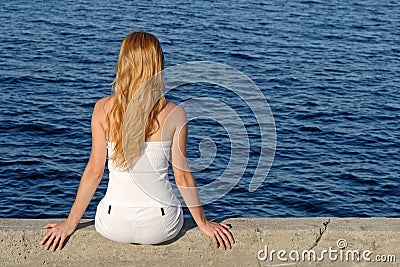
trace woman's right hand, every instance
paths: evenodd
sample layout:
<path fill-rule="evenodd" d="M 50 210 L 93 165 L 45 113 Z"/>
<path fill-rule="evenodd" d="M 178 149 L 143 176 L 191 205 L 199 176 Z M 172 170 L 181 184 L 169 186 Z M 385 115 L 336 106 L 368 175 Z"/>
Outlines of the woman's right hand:
<path fill-rule="evenodd" d="M 40 243 L 41 245 L 45 245 L 45 249 L 48 250 L 52 245 L 51 251 L 54 252 L 57 248 L 61 250 L 65 241 L 68 236 L 72 235 L 76 228 L 76 225 L 73 225 L 66 220 L 58 223 L 48 224 L 44 226 L 44 229 L 50 229 L 50 230 L 43 238 Z"/>
<path fill-rule="evenodd" d="M 211 238 L 216 248 L 220 247 L 225 250 L 228 248 L 231 249 L 233 243 L 235 242 L 232 233 L 228 230 L 231 228 L 228 224 L 213 222 L 207 221 L 203 224 L 198 226 L 200 227 L 199 228 L 203 233 Z"/>

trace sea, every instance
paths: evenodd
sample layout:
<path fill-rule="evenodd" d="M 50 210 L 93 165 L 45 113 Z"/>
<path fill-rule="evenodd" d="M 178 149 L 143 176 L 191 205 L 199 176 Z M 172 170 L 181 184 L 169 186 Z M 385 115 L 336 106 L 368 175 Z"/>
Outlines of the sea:
<path fill-rule="evenodd" d="M 0 218 L 62 218 L 68 215 L 91 150 L 91 114 L 96 101 L 111 94 L 120 44 L 125 35 L 133 31 L 144 30 L 157 36 L 163 47 L 166 69 L 178 66 L 209 65 L 203 80 L 167 87 L 166 99 L 189 108 L 187 152 L 200 193 L 208 218 L 257 217 L 399 217 L 400 210 L 400 2 L 396 0 L 364 0 L 218 1 L 161 0 L 157 1 L 47 0 L 15 0 L 0 2 L 0 90 Z M 228 86 L 210 82 L 208 74 L 232 70 L 248 79 L 250 87 L 240 89 L 250 97 L 245 98 Z M 83 217 L 94 218 L 97 204 L 105 194 L 108 180 L 108 169 Z M 249 147 L 244 152 L 233 148 L 238 140 Z M 191 216 L 185 207 L 185 217 Z M 169 179 L 174 183 L 171 170 Z"/>

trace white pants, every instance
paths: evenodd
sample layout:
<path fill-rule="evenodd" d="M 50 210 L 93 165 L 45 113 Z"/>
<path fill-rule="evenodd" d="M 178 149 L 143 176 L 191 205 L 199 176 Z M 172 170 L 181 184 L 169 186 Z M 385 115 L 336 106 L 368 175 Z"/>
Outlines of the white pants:
<path fill-rule="evenodd" d="M 183 225 L 183 213 L 182 208 L 178 206 L 156 207 L 124 207 L 110 204 L 103 198 L 98 205 L 95 217 L 95 230 L 105 237 L 112 240 L 123 243 L 156 244 L 172 239 L 179 233 Z"/>

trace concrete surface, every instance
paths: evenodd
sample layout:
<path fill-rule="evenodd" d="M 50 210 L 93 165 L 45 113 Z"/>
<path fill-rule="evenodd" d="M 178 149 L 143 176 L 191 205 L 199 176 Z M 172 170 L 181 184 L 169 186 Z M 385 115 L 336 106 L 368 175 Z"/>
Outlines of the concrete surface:
<path fill-rule="evenodd" d="M 70 237 L 63 250 L 54 252 L 45 251 L 39 243 L 46 232 L 42 227 L 49 222 L 56 222 L 60 219 L 33 220 L 29 219 L 0 219 L 0 265 L 7 266 L 23 265 L 36 266 L 46 265 L 53 266 L 400 266 L 400 219 L 394 218 L 291 218 L 287 219 L 273 218 L 232 218 L 223 221 L 232 225 L 232 229 L 236 242 L 231 250 L 224 251 L 213 248 L 211 240 L 205 236 L 189 221 L 185 221 L 184 229 L 176 240 L 167 244 L 159 245 L 147 245 L 121 244 L 105 239 L 94 230 L 93 220 L 82 220 L 78 230 Z M 392 262 L 376 262 L 377 256 L 383 257 Z M 357 261 L 357 251 L 362 255 Z M 317 254 L 313 259 L 313 252 Z"/>

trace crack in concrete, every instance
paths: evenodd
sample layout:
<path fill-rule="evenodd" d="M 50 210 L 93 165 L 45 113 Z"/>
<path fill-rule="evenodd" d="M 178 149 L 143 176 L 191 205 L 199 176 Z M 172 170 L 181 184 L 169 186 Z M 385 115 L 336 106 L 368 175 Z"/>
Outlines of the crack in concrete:
<path fill-rule="evenodd" d="M 329 219 L 324 222 L 323 223 L 323 227 L 319 228 L 319 233 L 316 239 L 314 244 L 310 247 L 310 250 L 317 246 L 317 245 L 321 239 L 328 226 L 330 222 L 330 219 Z"/>

